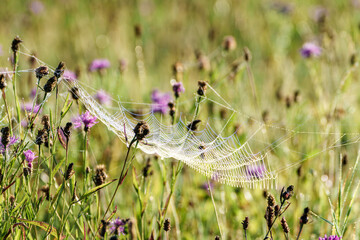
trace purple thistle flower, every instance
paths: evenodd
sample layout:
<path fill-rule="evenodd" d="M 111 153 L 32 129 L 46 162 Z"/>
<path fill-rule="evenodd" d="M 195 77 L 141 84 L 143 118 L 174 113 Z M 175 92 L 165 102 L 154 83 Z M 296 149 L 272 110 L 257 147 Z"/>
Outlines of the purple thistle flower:
<path fill-rule="evenodd" d="M 124 226 L 126 223 L 125 221 L 119 218 L 114 219 L 116 220 L 111 221 L 109 225 L 110 229 L 109 229 L 111 233 L 117 235 L 121 235 L 119 234 L 125 235 L 124 229 L 125 230 Z"/>
<path fill-rule="evenodd" d="M 94 97 L 100 104 L 105 105 L 110 105 L 111 103 L 111 96 L 105 91 L 101 89 L 102 90 L 97 91 L 97 92 L 94 96 Z"/>
<path fill-rule="evenodd" d="M 321 47 L 314 43 L 308 42 L 304 44 L 300 50 L 301 55 L 305 58 L 309 58 L 315 56 L 313 57 L 317 57 L 321 55 L 322 51 Z"/>
<path fill-rule="evenodd" d="M 110 67 L 110 61 L 106 59 L 95 59 L 90 65 L 89 70 L 92 72 L 97 71 L 101 71 L 99 70 L 105 69 Z"/>
<path fill-rule="evenodd" d="M 174 81 L 173 83 L 172 81 L 172 89 L 174 93 L 176 99 L 177 98 L 181 95 L 179 94 L 185 92 L 185 89 L 182 82 L 178 82 Z"/>
<path fill-rule="evenodd" d="M 30 151 L 32 150 L 26 150 L 28 151 L 24 151 L 23 153 L 25 157 L 26 162 L 27 160 L 28 168 L 32 169 L 30 168 L 32 168 L 32 163 L 35 158 L 37 158 L 37 157 L 34 152 Z"/>
<path fill-rule="evenodd" d="M 258 164 L 254 165 L 247 166 L 245 171 L 246 175 L 249 180 L 254 179 L 259 179 L 263 177 L 266 171 L 266 169 L 264 165 L 262 164 L 256 165 Z"/>
<path fill-rule="evenodd" d="M 334 235 L 327 237 L 327 235 L 325 235 L 324 238 L 320 237 L 319 236 L 319 240 L 339 240 L 343 237 L 339 237 L 335 235 Z"/>
<path fill-rule="evenodd" d="M 159 92 L 157 89 L 152 91 L 151 98 L 153 103 L 152 106 L 152 111 L 154 112 L 158 112 L 162 114 L 166 114 L 168 111 L 168 104 L 172 99 L 170 94 L 168 93 L 163 93 Z"/>
<path fill-rule="evenodd" d="M 6 146 L 6 150 L 7 149 L 11 146 L 15 144 L 18 140 L 20 138 L 18 138 L 14 136 L 12 136 L 11 138 L 10 136 L 10 140 L 9 142 Z M 1 154 L 5 152 L 5 148 L 3 144 L 1 142 L 2 137 L 0 135 L 0 152 Z"/>
<path fill-rule="evenodd" d="M 41 113 L 40 106 L 40 105 L 35 104 L 33 108 L 33 103 L 29 102 L 24 104 L 23 104 L 21 108 L 22 110 L 27 112 L 30 113 L 35 113 L 35 114 L 39 112 L 40 114 Z M 39 111 L 40 109 L 40 112 Z"/>
<path fill-rule="evenodd" d="M 36 1 L 32 1 L 30 4 L 29 8 L 32 13 L 37 15 L 41 13 L 42 11 L 43 13 L 44 7 L 44 6 L 42 2 L 38 1 L 34 0 Z"/>
<path fill-rule="evenodd" d="M 73 72 L 69 70 L 66 69 L 64 72 L 62 78 L 63 76 L 63 80 L 64 79 L 71 82 L 77 80 L 77 75 Z"/>
<path fill-rule="evenodd" d="M 30 96 L 33 100 L 35 98 L 36 94 L 36 89 L 38 88 L 34 87 L 36 88 L 32 88 L 30 94 Z"/>
<path fill-rule="evenodd" d="M 86 132 L 98 122 L 96 121 L 97 119 L 96 117 L 91 115 L 90 112 L 86 111 L 85 113 L 74 119 L 72 120 L 74 128 L 78 128 L 84 125 L 84 128 L 85 132 Z"/>

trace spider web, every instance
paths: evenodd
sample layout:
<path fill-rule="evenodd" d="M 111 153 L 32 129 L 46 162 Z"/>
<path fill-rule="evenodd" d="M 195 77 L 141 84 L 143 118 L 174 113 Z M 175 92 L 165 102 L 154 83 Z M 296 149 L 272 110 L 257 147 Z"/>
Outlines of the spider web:
<path fill-rule="evenodd" d="M 345 145 L 339 142 L 345 134 L 329 133 L 298 131 L 294 129 L 287 129 L 281 126 L 265 124 L 245 114 L 235 110 L 213 87 L 208 84 L 209 88 L 222 102 L 204 96 L 203 101 L 207 100 L 232 111 L 232 115 L 218 133 L 214 130 L 208 121 L 202 130 L 196 131 L 189 131 L 185 119 L 181 116 L 175 125 L 164 124 L 161 118 L 151 110 L 145 113 L 136 113 L 129 110 L 124 106 L 128 103 L 113 99 L 117 107 L 108 108 L 98 103 L 91 93 L 92 89 L 79 81 L 69 81 L 59 78 L 58 83 L 65 86 L 69 90 L 76 86 L 78 93 L 79 101 L 110 130 L 116 134 L 122 142 L 128 145 L 128 140 L 134 137 L 133 129 L 140 120 L 145 120 L 150 128 L 150 133 L 143 141 L 138 144 L 138 148 L 147 154 L 156 154 L 162 158 L 172 158 L 183 162 L 191 168 L 216 181 L 233 186 L 254 188 L 255 187 L 267 188 L 276 186 L 278 174 L 301 163 L 306 160 L 322 152 Z M 269 153 L 298 134 L 333 134 L 339 137 L 334 142 L 313 155 L 308 156 L 299 161 L 285 165 L 280 169 L 272 170 L 269 161 Z M 259 126 L 245 141 L 241 141 L 235 133 L 227 137 L 221 136 L 234 114 L 239 114 L 256 122 Z M 287 132 L 272 142 L 268 139 L 261 140 L 254 140 L 255 135 L 266 131 L 268 127 Z M 359 133 L 348 133 L 356 136 L 349 140 L 347 144 L 353 144 L 359 142 Z M 55 68 L 29 54 L 21 52 L 21 54 L 33 57 L 42 65 L 47 65 L 52 72 Z M 252 147 L 258 145 L 264 146 L 258 151 L 253 152 Z M 151 106 L 150 104 L 132 102 L 132 104 Z M 35 69 L 27 69 L 18 72 L 33 72 Z M 200 103 L 196 101 L 196 110 Z M 49 94 L 42 104 L 47 100 Z M 8 71 L 4 73 L 12 73 Z"/>

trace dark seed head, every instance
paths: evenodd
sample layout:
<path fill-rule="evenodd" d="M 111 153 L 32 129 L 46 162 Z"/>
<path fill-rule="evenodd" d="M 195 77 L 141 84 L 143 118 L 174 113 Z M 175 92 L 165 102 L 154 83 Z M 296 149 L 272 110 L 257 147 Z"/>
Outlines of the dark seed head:
<path fill-rule="evenodd" d="M 65 63 L 61 61 L 58 65 L 59 66 L 55 69 L 54 74 L 56 78 L 60 78 L 62 75 L 64 71 L 65 67 Z"/>
<path fill-rule="evenodd" d="M 72 87 L 74 88 L 71 88 L 70 92 L 72 97 L 74 100 L 78 100 L 79 98 L 79 89 L 76 87 Z"/>
<path fill-rule="evenodd" d="M 220 240 L 220 236 L 216 235 L 218 236 L 215 236 L 215 240 Z"/>
<path fill-rule="evenodd" d="M 284 232 L 285 233 L 289 233 L 290 231 L 290 229 L 285 218 L 286 217 L 282 217 L 281 221 L 281 225 Z"/>
<path fill-rule="evenodd" d="M 206 81 L 200 81 L 202 80 L 198 81 L 198 87 L 197 94 L 200 96 L 204 96 L 206 92 L 207 88 L 207 84 Z"/>
<path fill-rule="evenodd" d="M 134 32 L 136 37 L 139 38 L 141 37 L 142 33 L 142 29 L 140 25 L 138 24 L 134 26 Z"/>
<path fill-rule="evenodd" d="M 48 200 L 49 202 L 50 198 L 50 191 L 49 186 L 45 185 L 47 186 L 43 186 L 41 189 L 41 190 L 44 194 L 47 201 Z"/>
<path fill-rule="evenodd" d="M 202 121 L 200 120 L 194 120 L 194 121 L 187 125 L 188 132 L 189 131 L 196 131 L 198 127 L 198 124 Z"/>
<path fill-rule="evenodd" d="M 68 141 L 71 135 L 71 129 L 73 124 L 71 123 L 73 122 L 67 122 L 64 129 L 63 130 L 64 134 L 67 139 Z"/>
<path fill-rule="evenodd" d="M 103 165 L 97 165 L 95 171 L 95 175 L 93 176 L 93 180 L 96 186 L 98 186 L 104 184 L 106 180 L 107 176 L 106 172 L 105 171 L 105 166 Z"/>
<path fill-rule="evenodd" d="M 67 168 L 65 175 L 65 180 L 69 180 L 74 174 L 75 172 L 73 168 L 74 164 L 72 163 L 70 163 Z"/>
<path fill-rule="evenodd" d="M 102 219 L 101 222 L 102 225 L 100 231 L 99 230 L 99 235 L 102 237 L 104 237 L 106 233 L 106 229 L 109 224 L 110 223 Z"/>
<path fill-rule="evenodd" d="M 150 171 L 151 165 L 151 161 L 149 157 L 147 160 L 146 166 L 143 168 L 143 174 L 144 178 L 148 177 L 151 173 Z"/>
<path fill-rule="evenodd" d="M 23 168 L 23 173 L 25 177 L 29 177 L 27 176 L 31 175 L 32 170 L 30 169 L 32 168 L 26 167 Z"/>
<path fill-rule="evenodd" d="M 300 224 L 307 224 L 309 221 L 309 214 L 310 210 L 307 206 L 304 210 L 303 214 L 300 218 Z"/>
<path fill-rule="evenodd" d="M 48 132 L 50 131 L 50 119 L 48 115 L 44 115 L 41 120 L 42 125 L 43 123 L 44 129 L 45 130 Z"/>
<path fill-rule="evenodd" d="M 10 142 L 10 128 L 8 127 L 3 127 L 1 130 L 2 137 L 1 138 L 1 142 L 3 145 L 5 149 L 6 147 Z"/>
<path fill-rule="evenodd" d="M 149 125 L 144 121 L 139 121 L 133 130 L 138 141 L 140 141 L 144 139 L 150 132 Z"/>
<path fill-rule="evenodd" d="M 169 111 L 169 115 L 172 117 L 174 117 L 176 108 L 175 109 L 175 105 L 173 101 L 172 101 L 168 103 Z"/>
<path fill-rule="evenodd" d="M 275 205 L 274 209 L 275 213 L 275 216 L 279 216 L 280 212 L 280 206 L 279 205 Z"/>
<path fill-rule="evenodd" d="M 274 219 L 275 214 L 274 213 L 274 208 L 270 206 L 268 206 L 266 210 L 266 212 L 264 217 L 266 220 L 268 228 L 269 226 L 270 228 L 272 224 Z"/>
<path fill-rule="evenodd" d="M 47 66 L 41 66 L 39 67 L 35 70 L 36 78 L 40 80 L 43 77 L 49 74 L 49 71 Z"/>
<path fill-rule="evenodd" d="M 250 62 L 252 57 L 251 54 L 250 50 L 246 47 L 243 49 L 244 55 L 244 59 L 246 62 Z"/>
<path fill-rule="evenodd" d="M 39 129 L 37 133 L 36 139 L 35 140 L 35 144 L 40 146 L 40 145 L 44 143 L 44 136 L 46 133 L 47 132 L 43 129 Z"/>
<path fill-rule="evenodd" d="M 246 217 L 245 218 L 242 222 L 243 229 L 246 230 L 248 229 L 249 223 L 249 219 L 250 218 Z"/>
<path fill-rule="evenodd" d="M 268 206 L 274 207 L 276 203 L 275 197 L 270 193 L 269 193 L 267 197 L 267 202 Z"/>
<path fill-rule="evenodd" d="M 236 45 L 236 41 L 234 37 L 232 36 L 226 36 L 223 41 L 223 47 L 225 51 L 231 51 L 235 49 L 237 44 Z"/>
<path fill-rule="evenodd" d="M 58 77 L 54 76 L 50 78 L 44 86 L 43 88 L 45 92 L 46 93 L 50 93 L 55 87 L 57 83 L 57 78 Z"/>
<path fill-rule="evenodd" d="M 170 232 L 171 226 L 170 219 L 168 218 L 166 218 L 164 222 L 164 231 L 168 232 L 169 230 Z"/>
<path fill-rule="evenodd" d="M 2 90 L 7 86 L 6 79 L 4 74 L 0 74 L 0 90 Z"/>
<path fill-rule="evenodd" d="M 16 200 L 14 195 L 10 195 L 9 200 L 12 207 L 16 206 L 15 205 L 15 200 Z"/>
<path fill-rule="evenodd" d="M 14 38 L 12 42 L 11 48 L 14 53 L 15 53 L 19 50 L 19 46 L 22 41 L 18 36 Z"/>
<path fill-rule="evenodd" d="M 290 185 L 285 191 L 284 188 L 282 189 L 281 194 L 281 201 L 289 200 L 292 197 L 293 193 L 294 186 L 292 185 Z"/>

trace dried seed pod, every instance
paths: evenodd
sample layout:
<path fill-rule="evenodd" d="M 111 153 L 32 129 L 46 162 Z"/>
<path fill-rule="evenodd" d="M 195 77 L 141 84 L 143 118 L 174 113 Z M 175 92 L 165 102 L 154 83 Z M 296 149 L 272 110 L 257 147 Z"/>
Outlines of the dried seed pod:
<path fill-rule="evenodd" d="M 206 81 L 198 81 L 198 87 L 197 94 L 200 96 L 204 96 L 206 92 L 207 88 L 207 84 Z"/>
<path fill-rule="evenodd" d="M 309 221 L 309 216 L 310 210 L 307 206 L 304 210 L 303 214 L 300 218 L 300 224 L 307 224 Z"/>
<path fill-rule="evenodd" d="M 246 230 L 248 229 L 249 223 L 249 219 L 250 218 L 246 217 L 245 218 L 242 222 L 243 229 Z"/>
<path fill-rule="evenodd" d="M 6 147 L 10 142 L 10 128 L 8 127 L 3 127 L 1 130 L 2 137 L 1 138 L 1 142 L 3 145 L 5 149 Z"/>
<path fill-rule="evenodd" d="M 65 69 L 65 63 L 61 61 L 58 65 L 59 66 L 55 69 L 54 74 L 54 75 L 56 78 L 60 78 L 62 75 Z"/>
<path fill-rule="evenodd" d="M 37 133 L 36 139 L 35 140 L 35 144 L 40 146 L 40 145 L 44 143 L 44 137 L 45 133 L 46 133 L 44 129 L 39 129 Z"/>
<path fill-rule="evenodd" d="M 290 231 L 290 229 L 285 218 L 286 217 L 282 217 L 281 221 L 281 225 L 284 232 L 285 233 L 287 233 L 287 235 Z"/>
<path fill-rule="evenodd" d="M 198 127 L 198 124 L 202 121 L 200 120 L 194 120 L 194 121 L 187 125 L 188 132 L 189 131 L 196 131 Z"/>
<path fill-rule="evenodd" d="M 164 227 L 163 225 L 164 231 L 168 232 L 169 230 L 170 232 L 171 226 L 170 219 L 168 218 L 166 218 L 164 222 Z"/>
<path fill-rule="evenodd" d="M 250 62 L 252 57 L 251 54 L 250 50 L 246 47 L 243 49 L 244 55 L 244 59 L 246 62 Z"/>
<path fill-rule="evenodd" d="M 44 194 L 47 201 L 48 200 L 49 202 L 50 198 L 50 191 L 49 186 L 45 185 L 47 186 L 43 186 L 41 189 L 41 190 Z"/>
<path fill-rule="evenodd" d="M 36 78 L 40 80 L 43 77 L 49 74 L 49 70 L 47 66 L 41 66 L 37 68 L 36 68 L 35 72 Z"/>
<path fill-rule="evenodd" d="M 133 130 L 138 141 L 140 141 L 144 139 L 150 132 L 149 125 L 144 121 L 139 121 Z"/>
<path fill-rule="evenodd" d="M 110 223 L 102 219 L 101 222 L 102 225 L 100 229 L 99 234 L 101 237 L 104 237 L 106 233 L 106 229 L 109 224 Z"/>
<path fill-rule="evenodd" d="M 43 123 L 44 131 L 45 129 L 48 133 L 50 130 L 50 119 L 48 115 L 44 115 L 41 120 L 42 125 Z"/>
<path fill-rule="evenodd" d="M 20 43 L 23 42 L 18 36 L 14 38 L 12 42 L 11 48 L 14 53 L 17 53 L 19 49 Z"/>
<path fill-rule="evenodd" d="M 235 47 L 237 46 L 235 38 L 232 36 L 225 36 L 223 42 L 223 47 L 225 51 L 231 51 L 237 48 Z"/>
<path fill-rule="evenodd" d="M 43 88 L 45 92 L 46 93 L 50 93 L 55 87 L 57 83 L 57 78 L 58 77 L 54 76 L 50 78 L 44 86 Z"/>
<path fill-rule="evenodd" d="M 70 91 L 71 95 L 74 100 L 78 100 L 79 98 L 79 89 L 76 87 L 72 87 Z"/>
<path fill-rule="evenodd" d="M 267 197 L 267 205 L 273 207 L 275 206 L 276 202 L 275 198 L 270 192 Z"/>
<path fill-rule="evenodd" d="M 69 180 L 74 174 L 75 172 L 73 168 L 74 164 L 72 163 L 70 163 L 67 168 L 65 175 L 65 180 Z"/>
<path fill-rule="evenodd" d="M 7 86 L 6 79 L 4 74 L 0 74 L 0 90 L 2 90 Z"/>
<path fill-rule="evenodd" d="M 106 172 L 105 171 L 105 166 L 103 165 L 97 165 L 95 171 L 95 175 L 93 176 L 93 180 L 96 186 L 98 186 L 104 184 L 106 180 L 107 176 Z"/>

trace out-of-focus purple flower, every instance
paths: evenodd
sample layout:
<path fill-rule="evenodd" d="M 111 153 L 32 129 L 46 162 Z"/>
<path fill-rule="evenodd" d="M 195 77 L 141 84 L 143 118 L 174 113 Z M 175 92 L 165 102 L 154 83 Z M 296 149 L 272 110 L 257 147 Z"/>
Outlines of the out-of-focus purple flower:
<path fill-rule="evenodd" d="M 210 183 L 206 182 L 201 185 L 201 189 L 206 190 L 208 194 L 210 194 L 210 190 L 213 191 L 214 187 L 214 182 L 212 181 L 208 182 Z"/>
<path fill-rule="evenodd" d="M 15 144 L 18 140 L 20 138 L 18 138 L 14 136 L 12 136 L 11 138 L 10 136 L 10 140 L 9 142 L 6 146 L 6 150 L 7 149 L 11 146 Z M 1 138 L 2 138 L 0 135 L 0 152 L 1 154 L 4 153 L 5 149 L 4 145 L 1 142 Z"/>
<path fill-rule="evenodd" d="M 34 99 L 36 95 L 36 90 L 37 92 L 36 86 L 34 89 L 33 87 L 30 93 L 31 100 L 32 99 Z"/>
<path fill-rule="evenodd" d="M 98 122 L 96 121 L 97 119 L 96 117 L 90 114 L 90 112 L 86 111 L 85 113 L 74 119 L 72 120 L 74 128 L 78 128 L 84 125 L 84 128 L 85 132 L 86 132 Z"/>
<path fill-rule="evenodd" d="M 69 70 L 66 69 L 64 72 L 62 78 L 63 76 L 63 80 L 64 79 L 71 82 L 77 80 L 77 75 L 73 72 Z"/>
<path fill-rule="evenodd" d="M 185 89 L 182 82 L 178 82 L 174 81 L 176 82 L 172 82 L 172 88 L 176 99 L 177 98 L 181 95 L 179 94 L 185 92 Z"/>
<path fill-rule="evenodd" d="M 101 104 L 106 105 L 110 105 L 111 103 L 111 96 L 105 91 L 101 89 L 102 90 L 97 91 L 97 92 L 94 96 L 95 99 Z"/>
<path fill-rule="evenodd" d="M 308 42 L 304 44 L 300 50 L 301 55 L 305 58 L 309 58 L 315 56 L 313 57 L 317 57 L 321 55 L 322 51 L 321 46 L 320 48 L 317 44 L 310 42 Z"/>
<path fill-rule="evenodd" d="M 41 13 L 42 11 L 43 13 L 44 7 L 44 6 L 42 2 L 40 1 L 35 0 L 31 2 L 29 8 L 32 13 L 37 15 Z"/>
<path fill-rule="evenodd" d="M 154 112 L 158 112 L 162 114 L 166 114 L 168 111 L 168 104 L 172 99 L 170 94 L 168 93 L 163 93 L 159 92 L 157 89 L 152 91 L 151 98 L 153 103 L 152 106 L 152 111 Z"/>
<path fill-rule="evenodd" d="M 110 67 L 110 61 L 106 59 L 95 59 L 90 65 L 89 69 L 91 72 L 98 71 L 105 69 Z"/>
<path fill-rule="evenodd" d="M 28 112 L 26 113 L 31 113 L 31 112 L 36 114 L 37 113 L 41 113 L 40 107 L 40 105 L 35 104 L 33 108 L 33 103 L 29 102 L 24 104 L 23 104 L 21 108 L 22 110 Z M 39 112 L 39 111 L 40 109 L 40 112 Z"/>
<path fill-rule="evenodd" d="M 30 168 L 32 168 L 32 163 L 35 158 L 37 158 L 37 157 L 34 152 L 30 151 L 32 150 L 26 150 L 28 151 L 24 151 L 23 153 L 25 157 L 26 162 L 27 160 L 28 168 L 32 169 Z"/>
<path fill-rule="evenodd" d="M 125 230 L 124 226 L 126 223 L 125 221 L 119 218 L 116 218 L 116 219 L 110 222 L 109 227 L 110 227 L 109 229 L 111 233 L 117 235 L 121 235 L 119 234 L 125 235 L 124 229 Z"/>
<path fill-rule="evenodd" d="M 320 237 L 319 236 L 319 240 L 339 240 L 343 237 L 339 237 L 335 235 L 334 235 L 327 237 L 327 235 L 325 235 L 324 238 Z"/>
<path fill-rule="evenodd" d="M 245 171 L 246 175 L 249 180 L 254 179 L 258 179 L 262 178 L 265 174 L 266 170 L 265 166 L 262 164 L 254 164 L 256 165 L 251 165 L 247 166 Z"/>

